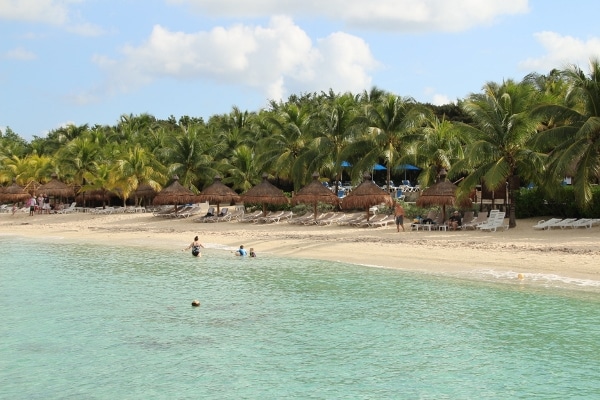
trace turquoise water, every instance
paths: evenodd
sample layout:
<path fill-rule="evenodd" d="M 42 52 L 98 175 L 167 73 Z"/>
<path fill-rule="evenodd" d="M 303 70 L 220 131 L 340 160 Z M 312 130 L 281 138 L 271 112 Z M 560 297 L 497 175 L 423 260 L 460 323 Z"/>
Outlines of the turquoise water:
<path fill-rule="evenodd" d="M 60 240 L 34 241 L 0 236 L 0 398 L 13 399 L 464 399 L 598 398 L 600 394 L 600 297 L 599 293 L 493 282 L 471 282 L 454 278 L 412 274 L 400 271 L 317 261 L 282 259 L 261 254 L 255 259 L 240 259 L 223 250 L 207 249 L 200 260 L 179 251 L 63 244 Z M 201 308 L 190 307 L 193 299 L 201 300 Z"/>

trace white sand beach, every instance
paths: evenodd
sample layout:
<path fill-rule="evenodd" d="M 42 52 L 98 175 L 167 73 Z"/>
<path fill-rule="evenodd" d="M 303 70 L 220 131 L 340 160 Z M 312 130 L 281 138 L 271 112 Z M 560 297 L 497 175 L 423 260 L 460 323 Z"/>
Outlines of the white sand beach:
<path fill-rule="evenodd" d="M 30 216 L 26 213 L 2 213 L 0 217 L 0 234 L 42 238 L 60 238 L 69 241 L 179 249 L 185 248 L 196 234 L 207 248 L 237 247 L 241 244 L 255 248 L 259 256 L 268 254 L 326 260 L 434 273 L 456 273 L 463 274 L 475 271 L 492 270 L 516 277 L 521 273 L 525 279 L 536 274 L 545 274 L 580 280 L 600 281 L 599 245 L 600 227 L 596 226 L 591 228 L 538 230 L 532 229 L 540 218 L 519 220 L 516 228 L 498 232 L 464 231 L 411 231 L 406 223 L 407 231 L 397 233 L 395 225 L 377 228 L 359 228 L 344 226 L 315 226 L 293 225 L 286 222 L 259 224 L 240 222 L 198 223 L 191 219 L 160 218 L 148 213 L 116 214 L 104 215 L 78 213 Z"/>

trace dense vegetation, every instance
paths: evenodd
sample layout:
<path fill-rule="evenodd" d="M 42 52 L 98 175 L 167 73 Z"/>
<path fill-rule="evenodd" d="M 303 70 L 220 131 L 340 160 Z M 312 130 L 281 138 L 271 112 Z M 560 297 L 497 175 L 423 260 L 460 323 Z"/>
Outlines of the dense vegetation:
<path fill-rule="evenodd" d="M 5 186 L 14 180 L 22 186 L 34 181 L 45 183 L 55 173 L 61 181 L 77 185 L 82 191 L 100 189 L 116 192 L 127 198 L 140 184 L 148 184 L 158 190 L 178 174 L 181 184 L 196 192 L 212 182 L 216 174 L 222 176 L 225 183 L 241 194 L 260 181 L 263 173 L 267 173 L 277 185 L 288 191 L 297 190 L 309 182 L 315 170 L 323 178 L 336 182 L 347 177 L 356 183 L 377 163 L 387 166 L 387 182 L 396 166 L 413 163 L 421 168 L 419 183 L 425 187 L 434 183 L 443 169 L 453 181 L 461 178 L 459 195 L 466 196 L 476 185 L 483 184 L 492 189 L 508 184 L 511 206 L 509 210 L 510 225 L 514 226 L 519 200 L 535 198 L 542 204 L 564 204 L 568 197 L 574 213 L 587 214 L 596 210 L 593 189 L 600 175 L 600 63 L 593 59 L 587 73 L 575 65 L 563 71 L 553 70 L 548 75 L 530 74 L 521 81 L 490 82 L 484 85 L 482 92 L 442 107 L 425 104 L 375 88 L 360 94 L 325 92 L 293 95 L 283 102 L 272 101 L 267 108 L 254 113 L 234 107 L 229 114 L 211 116 L 208 121 L 188 116 L 159 120 L 150 115 L 123 115 L 115 126 L 96 125 L 66 126 L 27 142 L 9 128 L 0 133 L 0 182 Z M 561 183 L 565 176 L 573 176 L 573 185 L 567 197 Z M 533 185 L 535 194 L 521 195 L 521 186 Z M 536 214 L 529 203 L 519 215 Z M 352 167 L 342 167 L 342 161 L 347 161 Z"/>

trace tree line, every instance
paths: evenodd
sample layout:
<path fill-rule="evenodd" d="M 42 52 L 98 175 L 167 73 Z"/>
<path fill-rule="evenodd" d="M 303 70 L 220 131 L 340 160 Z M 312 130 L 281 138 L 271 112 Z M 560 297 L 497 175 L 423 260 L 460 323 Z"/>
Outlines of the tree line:
<path fill-rule="evenodd" d="M 356 184 L 375 163 L 386 165 L 388 188 L 393 169 L 403 164 L 413 164 L 421 168 L 418 181 L 423 188 L 435 183 L 443 169 L 453 181 L 460 179 L 458 196 L 468 196 L 475 186 L 483 184 L 493 190 L 508 184 L 510 227 L 516 226 L 516 196 L 523 185 L 534 185 L 547 199 L 557 195 L 565 176 L 572 176 L 574 199 L 581 209 L 591 208 L 594 188 L 600 176 L 600 61 L 592 59 L 587 72 L 575 65 L 550 71 L 547 75 L 531 73 L 519 81 L 487 82 L 480 91 L 443 107 L 420 103 L 410 97 L 397 95 L 375 87 L 360 94 L 327 92 L 292 95 L 285 101 L 271 101 L 267 107 L 255 112 L 243 111 L 234 106 L 230 113 L 212 116 L 207 120 L 185 116 L 160 120 L 148 114 L 121 116 L 115 125 L 71 125 L 50 131 L 46 137 L 34 137 L 29 143 L 9 128 L 0 133 L 0 183 L 7 185 L 14 181 L 22 185 L 35 181 L 45 184 L 54 173 L 61 181 L 79 186 L 81 191 L 100 189 L 119 192 L 125 199 L 143 183 L 159 191 L 176 174 L 181 184 L 196 192 L 211 183 L 216 175 L 240 194 L 260 182 L 264 172 L 279 186 L 289 191 L 297 190 L 309 182 L 313 173 L 337 183 L 345 171 Z M 350 168 L 342 167 L 343 160 L 351 164 Z"/>

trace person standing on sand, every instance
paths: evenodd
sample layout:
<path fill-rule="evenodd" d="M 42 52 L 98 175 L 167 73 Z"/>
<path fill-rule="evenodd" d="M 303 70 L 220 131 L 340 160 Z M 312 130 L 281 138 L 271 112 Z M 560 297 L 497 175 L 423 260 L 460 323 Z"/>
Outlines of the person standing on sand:
<path fill-rule="evenodd" d="M 32 216 L 34 215 L 36 206 L 36 200 L 35 196 L 32 195 L 32 196 L 29 201 L 30 213 L 29 215 Z"/>
<path fill-rule="evenodd" d="M 401 226 L 403 233 L 405 230 L 403 223 L 405 212 L 402 206 L 399 202 L 397 202 L 394 208 L 394 212 L 395 220 L 397 228 L 397 232 L 399 232 Z"/>
<path fill-rule="evenodd" d="M 191 247 L 192 251 L 192 255 L 196 257 L 201 257 L 201 253 L 200 249 L 205 247 L 199 242 L 199 237 L 195 235 L 194 241 L 185 249 L 183 251 L 189 250 Z"/>

